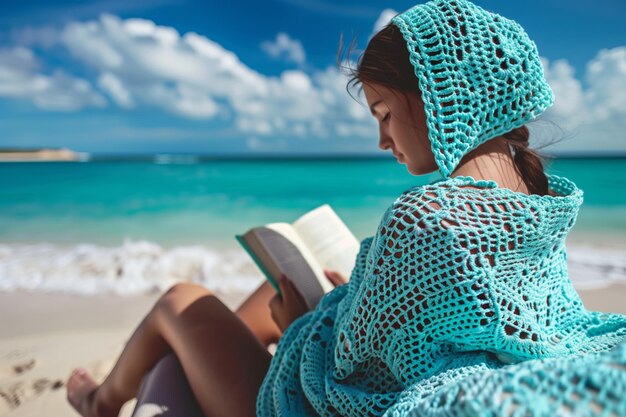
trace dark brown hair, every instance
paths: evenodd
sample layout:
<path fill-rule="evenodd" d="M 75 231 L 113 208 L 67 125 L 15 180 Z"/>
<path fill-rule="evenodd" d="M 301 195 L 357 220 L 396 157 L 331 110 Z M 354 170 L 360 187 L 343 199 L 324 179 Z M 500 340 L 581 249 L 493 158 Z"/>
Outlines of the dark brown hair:
<path fill-rule="evenodd" d="M 338 65 L 343 69 L 347 69 L 350 79 L 346 87 L 350 94 L 351 88 L 358 86 L 362 87 L 362 83 L 375 83 L 405 94 L 418 94 L 420 90 L 413 66 L 410 64 L 408 49 L 400 31 L 395 25 L 390 23 L 372 37 L 359 59 L 356 69 L 349 67 L 341 67 L 341 54 L 342 50 L 341 41 L 337 57 Z M 502 135 L 506 141 L 513 149 L 515 166 L 523 179 L 531 194 L 548 195 L 548 181 L 544 171 L 544 156 L 528 147 L 530 132 L 526 126 L 522 126 Z M 355 41 L 353 40 L 348 49 L 347 56 L 354 49 Z"/>

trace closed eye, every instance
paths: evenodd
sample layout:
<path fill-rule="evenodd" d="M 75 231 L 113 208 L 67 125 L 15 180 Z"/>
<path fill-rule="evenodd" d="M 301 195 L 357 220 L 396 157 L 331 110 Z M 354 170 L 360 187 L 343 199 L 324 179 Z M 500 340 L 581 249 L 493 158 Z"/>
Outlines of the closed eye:
<path fill-rule="evenodd" d="M 383 118 L 382 120 L 383 122 L 389 119 L 390 115 L 389 111 Z"/>

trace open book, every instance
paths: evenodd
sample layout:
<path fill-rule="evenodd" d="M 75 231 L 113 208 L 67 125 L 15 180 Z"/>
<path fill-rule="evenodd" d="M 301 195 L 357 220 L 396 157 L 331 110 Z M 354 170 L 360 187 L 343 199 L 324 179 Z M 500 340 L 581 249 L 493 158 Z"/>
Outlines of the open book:
<path fill-rule="evenodd" d="M 326 278 L 323 269 L 338 271 L 349 280 L 360 247 L 360 243 L 329 205 L 325 204 L 301 216 L 294 223 L 273 223 L 251 229 L 242 235 L 235 235 L 238 241 L 250 255 L 269 281 L 280 294 L 278 279 L 283 272 L 303 295 L 309 309 L 314 309 L 323 295 L 333 289 L 334 285 Z"/>

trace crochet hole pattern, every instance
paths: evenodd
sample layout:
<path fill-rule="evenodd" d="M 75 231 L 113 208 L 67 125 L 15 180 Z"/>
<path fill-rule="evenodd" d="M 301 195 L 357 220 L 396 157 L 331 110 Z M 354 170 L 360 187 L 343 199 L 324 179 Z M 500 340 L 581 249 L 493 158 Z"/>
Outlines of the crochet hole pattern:
<path fill-rule="evenodd" d="M 552 220 L 540 215 L 540 210 L 519 200 L 519 193 L 510 192 L 503 195 L 481 192 L 481 188 L 466 186 L 441 186 L 418 193 L 406 192 L 395 203 L 386 223 L 379 231 L 376 261 L 369 273 L 377 291 L 370 289 L 363 294 L 363 301 L 356 307 L 350 327 L 355 340 L 348 340 L 342 332 L 339 336 L 339 353 L 349 361 L 368 360 L 374 354 L 387 363 L 398 359 L 385 357 L 382 346 L 403 341 L 389 342 L 394 337 L 413 342 L 405 347 L 407 357 L 426 350 L 428 345 L 438 353 L 455 349 L 454 344 L 476 337 L 476 333 L 499 334 L 498 346 L 518 358 L 530 358 L 548 355 L 556 349 L 568 350 L 572 345 L 562 341 L 558 330 L 560 318 L 568 315 L 568 306 L 562 303 L 554 304 L 544 290 L 557 286 L 563 275 L 563 247 L 559 243 L 573 224 L 570 218 L 560 224 L 564 229 L 538 242 L 529 241 L 525 236 L 539 234 L 544 225 Z M 437 370 L 436 365 L 424 358 L 413 369 L 398 376 L 404 383 L 426 377 Z M 528 261 L 521 265 L 508 265 L 507 258 L 514 258 L 528 253 Z M 455 330 L 449 334 L 435 323 L 453 320 Z M 546 246 L 555 253 L 552 262 L 543 260 L 547 253 Z M 434 339 L 446 339 L 448 344 L 432 347 Z M 570 305 L 573 314 L 583 306 L 576 302 Z M 394 363 L 398 370 L 405 370 L 404 363 Z M 407 323 L 415 323 L 411 331 L 407 331 Z M 469 189 L 477 190 L 470 193 L 459 191 Z M 576 206 L 570 206 L 569 211 L 573 214 Z M 483 341 L 479 339 L 476 343 L 477 348 Z M 422 334 L 424 345 L 419 343 Z"/>
<path fill-rule="evenodd" d="M 451 9 L 440 6 L 445 17 L 451 17 L 447 20 L 447 24 L 453 29 L 452 37 L 454 44 L 454 50 L 456 54 L 456 62 L 453 71 L 458 72 L 459 68 L 458 64 L 462 64 L 464 57 L 464 52 L 459 38 L 468 36 L 464 17 L 457 4 L 451 3 Z M 498 71 L 498 66 L 492 66 L 491 71 L 496 75 L 501 72 L 507 72 L 510 64 L 513 69 L 518 63 L 515 57 L 506 57 L 497 31 L 494 25 L 501 21 L 496 15 L 493 20 L 493 24 L 488 25 L 488 29 L 493 35 L 491 38 L 491 44 L 487 41 L 483 42 L 488 46 L 487 51 L 494 54 L 500 60 L 499 68 L 503 71 Z M 507 94 L 503 99 L 508 100 L 499 110 L 494 110 L 492 114 L 495 119 L 499 117 L 498 113 L 507 114 L 510 105 L 510 110 L 516 110 L 521 98 L 516 101 L 510 101 L 514 89 L 518 89 L 521 85 L 520 81 L 514 82 L 512 78 L 507 77 L 506 82 L 507 86 L 506 90 L 501 90 L 496 93 L 500 96 Z M 481 99 L 482 104 L 497 99 L 494 87 L 490 85 L 486 88 L 489 94 Z M 526 73 L 527 59 L 523 57 L 520 68 L 522 72 Z M 469 45 L 464 48 L 469 60 L 471 58 L 471 48 Z M 458 103 L 450 102 L 446 102 L 441 104 L 444 108 L 450 105 L 458 105 Z M 461 82 L 456 86 L 459 88 L 466 88 L 465 84 Z M 525 98 L 528 101 L 534 92 L 529 92 Z M 454 94 L 450 93 L 447 95 L 442 95 L 441 98 L 446 98 Z M 442 69 L 432 71 L 437 74 L 444 71 Z M 487 114 L 486 121 L 490 121 L 491 115 Z M 483 65 L 480 69 L 487 70 L 487 65 Z M 448 139 L 448 143 L 452 143 L 452 139 Z M 432 64 L 438 64 L 439 62 L 433 61 Z M 522 117 L 527 116 L 523 112 Z M 450 16 L 453 11 L 454 16 Z"/>
<path fill-rule="evenodd" d="M 546 360 L 543 364 L 539 362 L 529 362 L 522 364 L 517 368 L 504 368 L 497 371 L 481 373 L 471 376 L 465 385 L 468 388 L 454 387 L 440 394 L 434 410 L 431 403 L 430 411 L 438 411 L 445 415 L 451 410 L 462 410 L 461 415 L 498 415 L 511 417 L 518 416 L 550 416 L 554 415 L 563 416 L 583 415 L 588 416 L 607 416 L 616 417 L 624 415 L 625 403 L 623 396 L 625 385 L 619 373 L 626 371 L 626 347 L 623 343 L 606 357 L 597 356 L 596 371 L 601 370 L 612 383 L 596 378 L 590 364 L 581 357 L 564 359 L 560 358 Z M 567 369 L 561 366 L 567 361 L 571 361 L 571 368 Z M 487 376 L 492 378 L 492 382 L 485 382 Z M 460 415 L 457 411 L 448 415 Z"/>
<path fill-rule="evenodd" d="M 582 202 L 582 191 L 565 178 L 547 174 L 551 195 L 527 195 L 499 187 L 495 182 L 459 176 L 405 191 L 385 212 L 374 236 L 363 240 L 349 282 L 325 295 L 316 309 L 296 320 L 283 334 L 259 394 L 256 408 L 261 416 L 299 415 L 331 417 L 354 415 L 397 417 L 421 415 L 444 416 L 552 416 L 572 411 L 593 410 L 586 415 L 626 415 L 626 373 L 626 316 L 586 311 L 568 278 L 564 241 Z M 597 383 L 610 379 L 611 384 Z"/>
<path fill-rule="evenodd" d="M 543 76 L 543 71 L 536 46 L 517 23 L 494 13 L 481 12 L 480 8 L 465 0 L 438 0 L 419 5 L 392 19 L 393 23 L 400 29 L 407 44 L 410 61 L 414 68 L 422 96 L 433 154 L 443 176 L 447 177 L 465 154 L 485 141 L 524 125 L 552 105 L 554 99 L 552 91 Z"/>

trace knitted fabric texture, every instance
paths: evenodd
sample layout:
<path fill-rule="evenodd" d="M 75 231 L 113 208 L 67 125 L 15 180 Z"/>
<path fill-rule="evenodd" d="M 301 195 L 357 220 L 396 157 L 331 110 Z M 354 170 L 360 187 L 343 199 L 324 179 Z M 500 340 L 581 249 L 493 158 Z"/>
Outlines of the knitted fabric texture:
<path fill-rule="evenodd" d="M 315 309 L 294 321 L 282 335 L 257 398 L 257 416 L 487 416 L 626 415 L 626 316 L 586 311 L 568 276 L 565 240 L 575 221 L 584 193 L 570 179 L 548 174 L 549 187 L 558 195 L 527 195 L 499 187 L 494 181 L 458 176 L 409 189 L 399 196 L 385 213 L 374 236 L 363 240 L 349 282 L 326 294 Z"/>
<path fill-rule="evenodd" d="M 432 151 L 440 172 L 444 178 L 449 177 L 464 155 L 488 140 L 522 126 L 540 114 L 554 103 L 553 92 L 546 81 L 536 46 L 519 24 L 514 21 L 483 9 L 465 0 L 434 0 L 414 7 L 394 17 L 392 21 L 400 30 L 407 44 L 410 60 L 415 70 L 421 92 Z"/>

